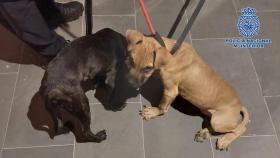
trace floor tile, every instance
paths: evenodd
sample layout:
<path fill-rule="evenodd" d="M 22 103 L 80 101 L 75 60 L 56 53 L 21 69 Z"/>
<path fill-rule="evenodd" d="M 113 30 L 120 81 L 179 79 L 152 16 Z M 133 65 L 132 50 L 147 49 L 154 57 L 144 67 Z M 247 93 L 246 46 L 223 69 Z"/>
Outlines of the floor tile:
<path fill-rule="evenodd" d="M 174 1 L 166 0 L 160 0 L 162 1 L 154 0 L 146 0 L 145 2 L 147 9 L 149 13 L 154 26 L 157 32 L 162 36 L 167 36 L 167 35 L 171 28 L 183 4 L 182 0 L 172 0 Z M 140 8 L 140 6 L 137 2 L 136 7 L 136 16 L 137 30 L 138 30 L 143 33 L 148 35 L 151 34 L 147 24 Z M 183 17 L 181 22 L 178 27 L 177 30 L 174 35 L 174 38 L 178 38 L 186 24 L 187 18 Z M 187 36 L 187 41 L 189 41 L 188 37 Z"/>
<path fill-rule="evenodd" d="M 76 143 L 75 148 L 75 158 L 93 158 L 91 157 L 99 158 L 103 158 L 120 157 L 124 158 L 128 157 L 139 158 L 144 158 L 143 153 L 142 128 L 141 119 L 138 114 L 140 108 L 140 104 L 128 104 L 126 108 L 119 112 L 114 112 L 106 111 L 102 105 L 98 104 L 96 105 L 91 105 L 92 121 L 92 131 L 96 132 L 103 129 L 106 129 L 108 135 L 107 139 L 99 144 L 97 143 Z"/>
<path fill-rule="evenodd" d="M 239 12 L 241 8 L 248 7 L 248 6 L 253 7 L 257 9 L 257 11 L 263 11 L 276 10 L 280 10 L 280 1 L 276 0 L 264 0 L 266 1 L 260 0 L 234 0 L 236 4 L 236 5 Z"/>
<path fill-rule="evenodd" d="M 275 158 L 279 158 L 280 156 L 279 146 L 278 145 L 275 136 L 271 136 L 267 137 L 244 137 L 240 138 L 232 143 L 230 146 L 228 151 L 221 151 L 215 150 L 215 158 L 234 158 L 238 157 L 239 158 L 260 158 L 264 157 Z"/>
<path fill-rule="evenodd" d="M 15 158 L 19 157 L 24 158 L 39 158 L 37 157 L 44 158 L 72 158 L 73 156 L 73 145 L 68 145 L 70 146 L 66 146 L 48 147 L 28 148 L 9 149 L 3 150 L 2 158 Z"/>
<path fill-rule="evenodd" d="M 148 121 L 143 122 L 144 127 L 145 147 L 146 158 L 167 158 L 171 157 L 182 158 L 188 155 L 194 158 L 207 157 L 212 157 L 210 142 L 209 139 L 203 143 L 198 143 L 194 141 L 194 137 L 197 131 L 201 129 L 203 120 L 198 114 L 197 110 L 187 102 L 180 99 L 176 99 L 173 103 L 173 107 L 164 115 Z M 149 105 L 157 106 L 162 96 L 162 91 L 163 87 L 161 82 L 152 77 L 147 82 L 141 89 L 141 100 L 144 105 Z"/>
<path fill-rule="evenodd" d="M 265 98 L 269 109 L 276 132 L 276 133 L 278 136 L 279 141 L 278 139 L 279 143 L 280 141 L 280 115 L 279 117 L 280 109 L 280 96 L 278 97 L 267 97 Z"/>
<path fill-rule="evenodd" d="M 280 72 L 279 74 L 280 60 L 279 47 L 278 43 L 280 42 L 280 21 L 278 20 L 280 17 L 280 12 L 275 12 L 271 13 L 260 13 L 258 14 L 260 18 L 261 24 L 261 34 L 256 38 L 268 38 L 272 39 L 272 43 L 271 44 L 267 44 L 264 49 L 251 49 L 252 58 L 258 74 L 262 89 L 263 93 L 263 95 L 267 96 L 271 96 L 280 95 Z"/>
<path fill-rule="evenodd" d="M 86 94 L 88 98 L 90 103 L 92 103 L 96 104 L 101 103 L 95 96 L 95 91 L 91 91 L 93 90 L 89 91 L 86 93 Z M 126 99 L 126 103 L 133 102 L 133 103 L 136 102 L 140 102 L 140 95 L 136 95 L 138 96 L 134 96 L 130 98 Z M 118 91 L 118 93 L 127 93 L 127 91 Z"/>
<path fill-rule="evenodd" d="M 118 14 L 116 15 L 125 14 L 134 14 L 134 0 L 99 0 L 94 0 L 93 3 L 93 14 L 99 15 Z"/>
<path fill-rule="evenodd" d="M 73 0 L 54 0 L 57 2 L 61 3 L 65 3 L 73 1 Z M 76 1 L 77 1 L 83 4 L 85 0 L 74 0 Z"/>
<path fill-rule="evenodd" d="M 57 33 L 62 36 L 67 40 L 73 41 L 72 40 L 83 35 L 85 34 L 82 34 L 83 30 L 82 31 L 83 27 L 81 27 L 85 24 L 81 24 L 85 21 L 84 20 L 82 15 L 79 19 L 68 23 L 66 26 L 58 27 L 56 30 Z"/>
<path fill-rule="evenodd" d="M 221 0 L 206 0 L 206 1 L 193 26 L 192 25 L 191 34 L 193 39 L 212 38 L 224 38 L 237 37 L 238 35 L 236 25 L 238 19 L 236 13 L 234 6 L 232 2 L 233 1 Z M 191 15 L 199 0 L 195 0 L 190 2 L 190 6 L 188 10 L 188 16 L 190 16 Z"/>
<path fill-rule="evenodd" d="M 200 158 L 204 157 L 211 158 L 212 156 L 211 148 L 209 139 L 202 143 L 198 143 L 194 141 L 194 137 L 197 131 L 201 129 L 202 121 L 201 117 L 190 116 L 185 114 L 178 111 L 171 107 L 170 110 L 164 116 L 160 116 L 157 118 L 148 121 L 144 121 L 144 126 L 145 148 L 146 158 L 168 158 L 172 157 L 181 158 L 185 158 L 187 154 L 189 157 L 196 158 Z"/>
<path fill-rule="evenodd" d="M 8 74 L 4 75 L 0 75 L 0 85 L 1 89 L 0 94 L 0 132 L 0 144 L 2 148 L 3 140 L 4 142 L 4 137 L 6 130 L 8 120 L 11 106 L 13 94 L 14 92 L 14 88 L 16 80 L 17 74 Z"/>
<path fill-rule="evenodd" d="M 134 16 L 93 16 L 93 32 L 95 32 L 104 28 L 109 28 L 114 29 L 114 30 L 123 34 L 125 33 L 128 28 L 135 28 L 135 20 Z"/>
<path fill-rule="evenodd" d="M 16 91 L 8 128 L 5 145 L 5 147 L 11 148 L 16 147 L 20 147 L 41 146 L 58 144 L 60 145 L 73 143 L 74 138 L 72 134 L 58 136 L 53 139 L 55 140 L 51 140 L 47 132 L 47 126 L 54 127 L 50 116 L 45 109 L 41 96 L 37 93 L 41 84 L 41 80 L 44 72 L 42 69 L 35 66 L 27 65 L 21 65 L 18 80 L 16 87 Z"/>
<path fill-rule="evenodd" d="M 248 129 L 245 135 L 269 135 L 274 133 L 272 126 L 260 88 L 256 76 L 251 60 L 250 55 L 248 49 L 236 49 L 231 47 L 231 45 L 225 44 L 223 40 L 197 40 L 193 41 L 196 50 L 206 62 L 215 70 L 220 74 L 234 87 L 238 94 L 241 101 L 249 110 L 251 123 L 248 125 Z"/>
<path fill-rule="evenodd" d="M 0 58 L 0 73 L 17 72 L 18 70 L 18 63 L 20 63 L 21 58 L 21 54 L 22 46 L 23 42 L 17 38 L 14 34 L 8 31 L 4 26 L 0 24 L 0 36 L 1 34 L 0 43 L 0 51 L 1 49 Z"/>

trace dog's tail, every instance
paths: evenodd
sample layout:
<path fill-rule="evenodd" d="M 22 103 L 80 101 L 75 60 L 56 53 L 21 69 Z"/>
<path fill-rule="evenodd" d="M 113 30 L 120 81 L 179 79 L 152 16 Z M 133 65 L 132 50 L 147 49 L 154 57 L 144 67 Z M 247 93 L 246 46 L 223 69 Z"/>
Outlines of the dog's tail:
<path fill-rule="evenodd" d="M 242 106 L 241 109 L 241 114 L 243 118 L 242 122 L 237 126 L 239 127 L 243 127 L 241 128 L 245 127 L 246 127 L 246 126 L 249 122 L 249 113 L 246 107 L 244 106 Z"/>
<path fill-rule="evenodd" d="M 92 0 L 86 0 L 85 3 L 85 14 L 86 30 L 86 35 L 91 35 L 92 33 Z"/>

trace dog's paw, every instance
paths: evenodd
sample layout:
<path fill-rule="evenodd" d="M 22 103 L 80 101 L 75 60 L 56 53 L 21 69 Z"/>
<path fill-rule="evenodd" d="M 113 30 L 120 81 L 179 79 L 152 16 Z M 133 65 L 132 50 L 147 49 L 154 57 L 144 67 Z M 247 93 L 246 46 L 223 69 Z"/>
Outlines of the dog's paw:
<path fill-rule="evenodd" d="M 149 120 L 156 117 L 157 115 L 158 117 L 161 113 L 160 114 L 160 109 L 156 107 L 144 107 L 143 111 L 140 112 L 140 114 L 144 120 Z"/>
<path fill-rule="evenodd" d="M 107 137 L 106 130 L 103 130 L 99 132 L 95 135 L 97 139 L 97 142 L 102 142 L 100 141 L 106 140 Z"/>
<path fill-rule="evenodd" d="M 221 151 L 226 150 L 227 152 L 228 148 L 228 147 L 230 143 L 230 141 L 229 141 L 224 137 L 220 138 L 217 140 L 216 146 L 218 146 L 216 148 Z"/>
<path fill-rule="evenodd" d="M 193 139 L 197 142 L 203 143 L 202 142 L 210 137 L 210 133 L 209 133 L 208 129 L 203 129 L 199 131 L 198 131 L 195 136 L 195 139 Z"/>

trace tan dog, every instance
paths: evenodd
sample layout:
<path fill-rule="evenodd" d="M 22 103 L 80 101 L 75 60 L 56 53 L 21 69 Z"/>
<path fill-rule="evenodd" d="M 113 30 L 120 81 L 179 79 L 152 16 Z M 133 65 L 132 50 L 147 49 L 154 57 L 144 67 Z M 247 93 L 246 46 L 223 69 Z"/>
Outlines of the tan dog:
<path fill-rule="evenodd" d="M 169 52 L 176 41 L 162 37 L 166 45 L 166 48 L 160 46 L 154 38 L 150 37 L 145 37 L 142 33 L 132 30 L 127 30 L 126 35 L 128 43 L 128 55 L 129 77 L 130 82 L 137 87 L 139 87 L 152 75 L 154 71 L 159 70 L 161 79 L 164 86 L 163 96 L 158 107 L 145 107 L 141 114 L 143 118 L 147 120 L 163 114 L 167 112 L 171 104 L 179 93 L 184 98 L 196 106 L 205 114 L 211 117 L 211 127 L 215 132 L 224 133 L 226 134 L 222 137 L 217 140 L 217 148 L 221 150 L 227 149 L 230 143 L 240 136 L 245 132 L 247 124 L 249 120 L 249 115 L 247 109 L 243 106 L 241 104 L 233 88 L 219 75 L 204 62 L 191 45 L 184 43 L 173 57 Z M 206 128 L 199 131 L 196 135 L 195 141 L 202 141 L 210 137 L 209 129 Z M 240 123 L 241 116 L 243 116 L 242 122 Z"/>

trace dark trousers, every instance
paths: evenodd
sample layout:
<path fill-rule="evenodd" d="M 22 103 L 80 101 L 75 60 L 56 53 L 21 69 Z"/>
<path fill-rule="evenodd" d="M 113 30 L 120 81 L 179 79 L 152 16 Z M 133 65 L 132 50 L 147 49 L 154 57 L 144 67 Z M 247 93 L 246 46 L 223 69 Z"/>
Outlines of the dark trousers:
<path fill-rule="evenodd" d="M 57 54 L 59 50 L 65 46 L 66 42 L 64 38 L 60 36 L 53 30 L 49 29 L 49 28 L 42 14 L 39 10 L 34 0 L 0 0 L 0 13 L 5 22 L 14 33 L 20 38 L 27 43 L 41 54 L 48 56 L 53 56 Z M 54 1 L 52 0 L 41 0 L 44 1 Z M 51 12 L 48 13 L 51 14 Z M 45 6 L 48 7 L 50 6 Z"/>

